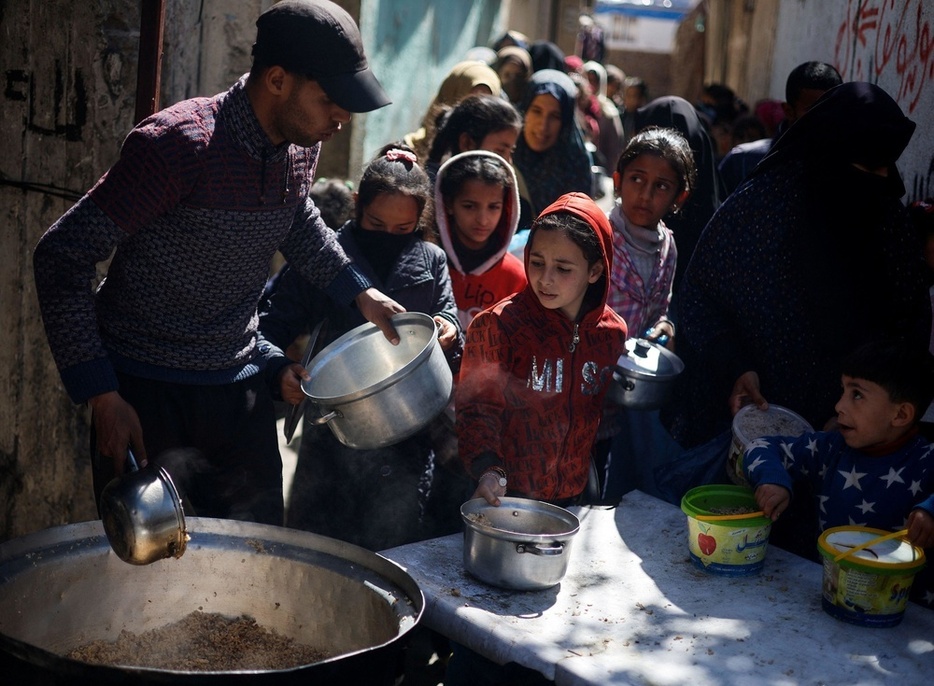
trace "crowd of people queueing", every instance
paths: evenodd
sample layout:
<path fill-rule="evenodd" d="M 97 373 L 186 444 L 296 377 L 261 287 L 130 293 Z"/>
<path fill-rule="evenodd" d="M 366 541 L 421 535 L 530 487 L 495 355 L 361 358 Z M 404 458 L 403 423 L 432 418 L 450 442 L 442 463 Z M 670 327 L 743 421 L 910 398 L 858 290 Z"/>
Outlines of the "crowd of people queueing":
<path fill-rule="evenodd" d="M 386 143 L 356 179 L 312 179 L 321 146 L 357 113 L 389 105 L 389 98 L 369 69 L 355 22 L 334 3 L 287 0 L 260 15 L 251 71 L 222 95 L 179 102 L 142 122 L 126 138 L 118 163 L 39 240 L 34 257 L 36 286 L 51 349 L 71 398 L 92 408 L 92 462 L 96 492 L 124 467 L 128 447 L 145 461 L 172 461 L 191 514 L 286 524 L 379 550 L 460 530 L 459 505 L 469 498 L 529 497 L 562 505 L 614 502 L 633 487 L 677 501 L 686 488 L 710 478 L 709 461 L 720 462 L 733 415 L 746 404 L 787 406 L 819 430 L 810 443 L 764 442 L 745 468 L 764 509 L 776 519 L 777 542 L 812 558 L 818 532 L 860 509 L 847 489 L 872 474 L 864 492 L 887 498 L 885 507 L 863 507 L 858 523 L 891 530 L 908 528 L 911 541 L 928 548 L 934 543 L 934 463 L 921 421 L 934 393 L 930 356 L 932 252 L 931 204 L 903 205 L 905 188 L 896 165 L 916 126 L 882 87 L 843 80 L 832 64 L 806 61 L 788 75 L 785 102 L 759 102 L 753 112 L 726 86 L 710 84 L 695 104 L 672 94 L 649 100 L 645 82 L 608 63 L 594 22 L 584 21 L 574 55 L 513 31 L 452 67 L 416 130 Z M 308 371 L 288 352 L 299 336 L 327 320 L 326 344 L 369 319 L 394 341 L 391 315 L 406 310 L 430 314 L 455 381 L 452 405 L 432 426 L 390 447 L 366 451 L 346 447 L 326 428 L 306 420 L 287 514 L 284 510 L 274 402 L 299 403 Z M 630 411 L 606 402 L 610 378 L 628 336 L 667 346 L 686 363 L 671 402 L 657 411 Z M 447 683 L 487 683 L 496 667 L 454 645 Z M 596 204 L 595 167 L 611 175 L 615 204 L 608 213 Z M 114 252 L 105 281 L 92 292 L 95 265 Z M 288 262 L 267 282 L 268 266 L 278 249 Z M 902 482 L 911 487 L 879 491 L 878 479 Z M 657 473 L 688 475 L 662 488 Z"/>

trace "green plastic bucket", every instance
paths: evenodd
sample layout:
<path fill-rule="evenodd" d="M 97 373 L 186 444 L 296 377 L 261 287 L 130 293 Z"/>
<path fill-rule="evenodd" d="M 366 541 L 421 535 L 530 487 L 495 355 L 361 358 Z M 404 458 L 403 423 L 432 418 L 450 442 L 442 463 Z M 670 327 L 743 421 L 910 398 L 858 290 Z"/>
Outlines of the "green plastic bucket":
<path fill-rule="evenodd" d="M 901 622 L 907 605 L 909 592 L 915 576 L 925 565 L 924 551 L 902 539 L 892 539 L 876 543 L 839 560 L 834 560 L 839 554 L 879 536 L 891 533 L 883 530 L 858 526 L 841 526 L 828 529 L 818 538 L 818 548 L 823 561 L 822 606 L 827 613 L 840 620 L 868 627 L 891 627 Z"/>
<path fill-rule="evenodd" d="M 744 486 L 718 485 L 698 486 L 690 490 L 682 498 L 681 509 L 687 516 L 690 557 L 695 566 L 710 574 L 725 576 L 747 576 L 759 574 L 763 568 L 772 521 L 764 515 L 753 517 L 732 516 L 737 511 L 754 512 L 759 510 L 752 491 Z M 704 521 L 697 518 L 704 515 L 730 517 L 719 521 Z"/>

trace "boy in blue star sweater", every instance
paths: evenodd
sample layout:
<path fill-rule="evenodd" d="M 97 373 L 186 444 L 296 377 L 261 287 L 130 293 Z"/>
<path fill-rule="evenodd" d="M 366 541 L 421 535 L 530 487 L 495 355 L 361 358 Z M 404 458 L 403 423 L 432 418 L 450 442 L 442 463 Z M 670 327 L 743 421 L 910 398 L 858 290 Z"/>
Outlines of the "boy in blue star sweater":
<path fill-rule="evenodd" d="M 929 353 L 892 342 L 871 342 L 860 347 L 841 364 L 843 393 L 835 407 L 837 427 L 832 431 L 808 433 L 797 438 L 767 437 L 751 442 L 742 460 L 744 474 L 755 490 L 756 502 L 774 522 L 790 504 L 793 478 L 808 479 L 818 497 L 818 517 L 813 533 L 816 551 L 816 537 L 828 527 L 857 525 L 896 531 L 907 527 L 909 541 L 922 548 L 934 548 L 934 447 L 919 434 L 918 424 L 934 395 L 934 367 Z M 923 603 L 934 608 L 934 591 L 922 595 Z"/>

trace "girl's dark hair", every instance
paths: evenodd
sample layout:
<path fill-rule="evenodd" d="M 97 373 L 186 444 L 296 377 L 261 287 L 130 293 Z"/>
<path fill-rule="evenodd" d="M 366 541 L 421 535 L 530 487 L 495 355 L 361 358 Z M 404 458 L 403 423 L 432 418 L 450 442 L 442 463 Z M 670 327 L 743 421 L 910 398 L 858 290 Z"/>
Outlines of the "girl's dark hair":
<path fill-rule="evenodd" d="M 678 192 L 693 190 L 696 180 L 696 173 L 693 155 L 689 142 L 675 129 L 651 126 L 642 130 L 632 138 L 618 158 L 615 170 L 621 174 L 631 162 L 643 154 L 649 154 L 662 158 L 670 164 L 678 177 L 679 185 Z"/>
<path fill-rule="evenodd" d="M 559 211 L 540 216 L 532 224 L 527 242 L 531 243 L 537 231 L 561 231 L 582 250 L 583 255 L 589 266 L 603 262 L 604 255 L 601 241 L 593 227 L 587 222 L 581 218 L 568 212 Z"/>
<path fill-rule="evenodd" d="M 504 192 L 513 185 L 512 176 L 506 166 L 506 162 L 494 155 L 466 155 L 450 163 L 445 168 L 444 174 L 439 176 L 437 183 L 441 195 L 445 202 L 453 201 L 466 181 L 475 180 L 483 183 L 503 186 Z"/>
<path fill-rule="evenodd" d="M 427 174 L 417 163 L 417 157 L 412 149 L 400 143 L 393 143 L 384 146 L 363 171 L 358 188 L 356 206 L 356 220 L 359 225 L 362 218 L 364 209 L 378 196 L 384 194 L 400 194 L 413 198 L 417 204 L 419 215 L 419 223 L 415 231 L 421 231 L 425 240 L 433 240 L 433 228 L 430 222 L 423 221 L 425 217 L 431 213 L 424 210 L 430 202 L 432 193 L 431 182 Z"/>
<path fill-rule="evenodd" d="M 531 246 L 537 231 L 549 231 L 562 232 L 576 245 L 580 248 L 589 268 L 598 263 L 604 264 L 604 254 L 601 240 L 594 228 L 585 220 L 568 212 L 561 211 L 540 216 L 532 223 L 528 239 Z M 594 283 L 588 285 L 584 298 L 582 311 L 592 309 L 600 304 L 606 288 L 606 282 L 608 275 L 605 270 Z"/>
<path fill-rule="evenodd" d="M 518 131 L 522 125 L 522 119 L 517 109 L 505 99 L 490 95 L 477 94 L 466 97 L 442 116 L 428 155 L 429 162 L 439 162 L 448 154 L 453 155 L 462 152 L 458 142 L 461 134 L 466 133 L 478 148 L 487 135 L 506 129 L 513 128 Z"/>
<path fill-rule="evenodd" d="M 920 345 L 910 345 L 900 340 L 879 340 L 862 344 L 841 362 L 841 373 L 849 377 L 863 379 L 877 384 L 887 391 L 891 401 L 896 403 L 907 402 L 915 406 L 917 421 L 925 413 L 934 396 L 934 361 L 927 349 Z"/>

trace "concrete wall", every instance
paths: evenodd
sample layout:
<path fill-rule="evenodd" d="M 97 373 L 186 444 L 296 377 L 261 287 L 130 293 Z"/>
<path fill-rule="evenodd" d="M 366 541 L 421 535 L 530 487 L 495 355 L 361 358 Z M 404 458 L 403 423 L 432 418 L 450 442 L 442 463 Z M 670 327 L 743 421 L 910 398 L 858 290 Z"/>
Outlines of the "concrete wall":
<path fill-rule="evenodd" d="M 885 89 L 917 125 L 915 133 L 898 166 L 906 182 L 909 201 L 934 196 L 934 98 L 934 4 L 928 0 L 840 0 L 828 3 L 813 0 L 791 2 L 786 0 L 781 3 L 772 74 L 773 97 L 783 98 L 784 82 L 788 72 L 805 59 L 816 59 L 833 63 L 846 80 L 870 81 Z"/>
<path fill-rule="evenodd" d="M 138 3 L 131 0 L 84 3 L 7 0 L 0 5 L 0 71 L 5 77 L 0 114 L 0 139 L 4 145 L 0 163 L 0 200 L 5 222 L 0 237 L 0 330 L 4 339 L 0 349 L 0 540 L 54 524 L 94 517 L 87 460 L 87 411 L 73 406 L 64 393 L 46 343 L 36 302 L 31 263 L 32 249 L 42 232 L 84 192 L 113 160 L 132 121 L 135 100 Z"/>

